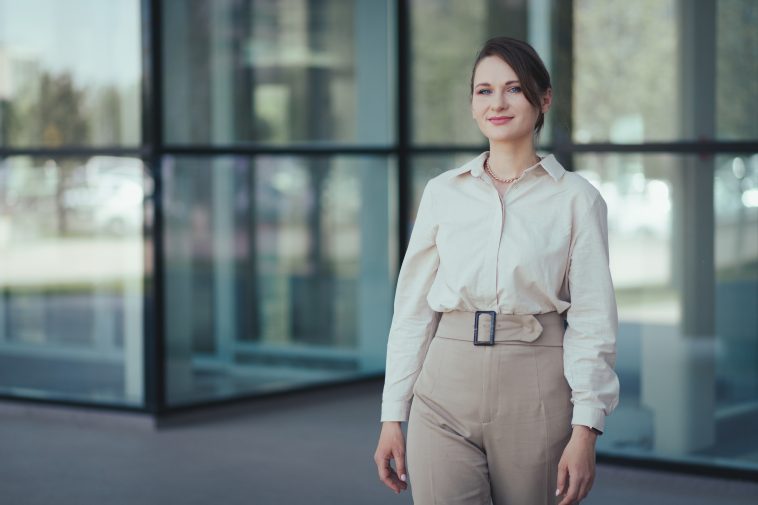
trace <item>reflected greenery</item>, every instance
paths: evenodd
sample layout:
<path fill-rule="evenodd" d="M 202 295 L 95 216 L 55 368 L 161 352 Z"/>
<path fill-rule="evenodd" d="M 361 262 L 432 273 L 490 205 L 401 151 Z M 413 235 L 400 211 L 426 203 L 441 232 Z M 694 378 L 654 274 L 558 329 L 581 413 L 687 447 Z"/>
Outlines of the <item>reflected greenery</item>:
<path fill-rule="evenodd" d="M 573 137 L 576 142 L 637 142 L 674 139 L 678 136 L 677 68 L 675 63 L 677 56 L 676 0 L 639 0 L 632 4 L 624 0 L 576 0 L 574 4 L 575 23 L 574 34 L 574 88 L 575 111 L 573 126 Z"/>
<path fill-rule="evenodd" d="M 42 72 L 38 89 L 31 87 L 21 90 L 15 100 L 9 103 L 7 124 L 8 138 L 5 143 L 16 146 L 37 146 L 52 147 L 84 145 L 88 143 L 91 129 L 86 117 L 85 107 L 85 90 L 77 88 L 70 73 L 64 72 L 58 75 Z"/>
<path fill-rule="evenodd" d="M 0 147 L 23 148 L 49 148 L 103 146 L 139 146 L 141 136 L 140 1 L 96 2 L 85 0 L 27 0 L 20 2 L 13 0 L 0 0 Z"/>

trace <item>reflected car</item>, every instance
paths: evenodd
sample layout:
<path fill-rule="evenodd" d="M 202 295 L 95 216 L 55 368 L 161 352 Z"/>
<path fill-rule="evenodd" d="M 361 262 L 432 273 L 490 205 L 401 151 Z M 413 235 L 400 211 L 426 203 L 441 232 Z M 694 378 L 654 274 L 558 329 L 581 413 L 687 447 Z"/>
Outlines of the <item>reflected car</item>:
<path fill-rule="evenodd" d="M 670 235 L 671 217 L 671 199 L 669 183 L 659 179 L 648 179 L 642 173 L 632 174 L 623 193 L 617 181 L 604 181 L 598 173 L 591 170 L 582 170 L 577 173 L 586 179 L 601 193 L 608 207 L 608 225 L 610 234 L 633 238 L 667 239 Z"/>
<path fill-rule="evenodd" d="M 667 239 L 671 232 L 671 194 L 669 182 L 658 179 L 643 179 L 637 191 L 631 191 L 623 195 L 619 195 L 619 206 L 609 219 L 615 232 L 622 235 L 662 239 Z"/>
<path fill-rule="evenodd" d="M 102 234 L 112 236 L 123 236 L 141 233 L 143 218 L 143 203 L 144 195 L 142 184 L 133 177 L 125 177 L 121 175 L 107 173 L 97 177 L 94 183 L 89 185 L 70 188 L 65 191 L 63 200 L 67 215 L 69 230 L 73 232 Z"/>

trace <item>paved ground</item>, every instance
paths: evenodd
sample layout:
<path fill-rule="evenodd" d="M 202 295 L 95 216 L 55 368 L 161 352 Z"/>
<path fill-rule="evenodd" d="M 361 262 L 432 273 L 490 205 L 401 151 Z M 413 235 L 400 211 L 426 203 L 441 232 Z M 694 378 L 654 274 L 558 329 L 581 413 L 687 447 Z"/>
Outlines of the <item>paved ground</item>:
<path fill-rule="evenodd" d="M 329 504 L 334 505 L 411 504 L 410 492 L 396 495 L 378 483 L 372 457 L 379 426 L 377 419 L 381 387 L 379 380 L 261 400 L 242 405 L 189 415 L 157 431 L 146 420 L 133 416 L 45 408 L 29 410 L 20 404 L 0 404 L 0 502 L 4 505 L 144 505 L 158 504 L 207 505 Z M 758 504 L 758 483 L 716 479 L 599 465 L 595 487 L 583 504 L 644 505 Z"/>

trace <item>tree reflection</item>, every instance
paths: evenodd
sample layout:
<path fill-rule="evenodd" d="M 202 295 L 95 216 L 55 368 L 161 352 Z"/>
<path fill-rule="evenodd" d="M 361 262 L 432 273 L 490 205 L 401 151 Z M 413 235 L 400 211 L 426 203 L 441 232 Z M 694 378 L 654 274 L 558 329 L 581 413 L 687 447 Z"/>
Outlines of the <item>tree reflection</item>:
<path fill-rule="evenodd" d="M 9 103 L 8 128 L 10 144 L 22 146 L 42 146 L 50 148 L 85 145 L 89 139 L 90 129 L 86 115 L 85 90 L 77 88 L 69 71 L 58 74 L 43 72 L 40 77 L 38 87 L 31 86 L 21 89 L 16 99 Z M 35 159 L 33 165 L 38 166 L 53 166 L 57 172 L 55 194 L 54 198 L 57 218 L 58 233 L 64 236 L 68 231 L 68 213 L 64 200 L 65 193 L 72 173 L 76 165 L 69 161 L 64 161 L 58 164 L 46 159 Z"/>
<path fill-rule="evenodd" d="M 88 141 L 90 129 L 87 121 L 85 109 L 85 91 L 76 87 L 70 73 L 65 71 L 57 75 L 43 72 L 40 78 L 38 87 L 30 86 L 20 90 L 19 95 L 9 105 L 9 144 L 16 146 L 36 146 L 53 147 L 83 145 Z"/>

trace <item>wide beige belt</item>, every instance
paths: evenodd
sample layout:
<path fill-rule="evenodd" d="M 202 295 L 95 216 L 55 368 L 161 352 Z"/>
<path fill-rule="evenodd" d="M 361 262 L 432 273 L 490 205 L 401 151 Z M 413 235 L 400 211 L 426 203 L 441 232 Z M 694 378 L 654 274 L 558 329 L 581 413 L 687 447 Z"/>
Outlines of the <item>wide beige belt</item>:
<path fill-rule="evenodd" d="M 452 311 L 442 313 L 435 337 L 470 341 L 474 343 L 476 331 L 477 345 L 487 345 L 492 341 L 497 343 L 514 344 L 534 343 L 534 345 L 563 346 L 564 327 L 564 319 L 555 311 L 542 314 L 495 314 L 487 311 L 472 312 L 464 311 Z M 493 314 L 495 322 L 494 331 L 492 327 Z"/>

